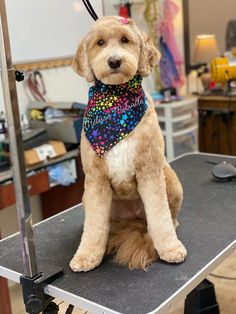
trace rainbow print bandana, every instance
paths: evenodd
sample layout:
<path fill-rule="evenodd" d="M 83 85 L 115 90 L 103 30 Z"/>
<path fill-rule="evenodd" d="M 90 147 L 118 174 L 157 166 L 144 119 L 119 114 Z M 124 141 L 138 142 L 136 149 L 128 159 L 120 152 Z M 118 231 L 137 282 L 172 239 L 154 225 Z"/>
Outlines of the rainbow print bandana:
<path fill-rule="evenodd" d="M 148 105 L 147 99 L 141 84 L 143 79 L 138 75 L 126 83 L 118 85 L 108 85 L 104 84 L 100 81 L 96 81 L 95 85 L 89 89 L 89 95 L 88 106 L 86 107 L 84 119 L 84 132 L 93 149 L 100 158 L 109 150 L 132 132 L 141 120 L 147 109 Z"/>

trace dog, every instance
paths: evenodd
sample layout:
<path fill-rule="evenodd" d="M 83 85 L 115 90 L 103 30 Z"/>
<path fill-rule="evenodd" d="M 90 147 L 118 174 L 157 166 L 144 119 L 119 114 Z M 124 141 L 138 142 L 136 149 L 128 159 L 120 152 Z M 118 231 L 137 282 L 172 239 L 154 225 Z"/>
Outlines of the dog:
<path fill-rule="evenodd" d="M 85 213 L 84 229 L 79 247 L 70 263 L 71 269 L 76 272 L 84 272 L 92 270 L 100 264 L 105 254 L 113 254 L 114 261 L 121 265 L 126 265 L 131 269 L 141 269 L 146 270 L 147 266 L 154 262 L 159 258 L 169 263 L 179 263 L 185 260 L 187 253 L 186 249 L 176 235 L 177 217 L 183 198 L 182 186 L 175 173 L 166 160 L 164 152 L 164 142 L 152 100 L 146 93 L 141 97 L 147 105 L 142 111 L 143 116 L 131 132 L 116 143 L 109 143 L 113 147 L 106 152 L 99 150 L 100 156 L 89 140 L 89 128 L 84 127 L 81 137 L 81 155 L 85 179 L 85 187 L 83 198 Z M 132 19 L 125 19 L 118 16 L 107 16 L 99 19 L 95 22 L 91 30 L 81 42 L 76 53 L 73 63 L 74 70 L 89 82 L 99 82 L 103 88 L 119 86 L 122 88 L 136 77 L 140 78 L 148 76 L 160 58 L 160 54 L 146 33 L 140 31 Z M 133 105 L 137 99 L 131 98 L 130 107 L 135 116 L 140 107 Z M 99 99 L 103 97 L 102 93 L 97 96 L 98 104 L 103 104 Z M 93 122 L 108 125 L 104 117 L 104 122 L 99 121 Z M 92 140 L 97 141 L 96 135 Z M 135 82 L 136 86 L 141 82 Z"/>

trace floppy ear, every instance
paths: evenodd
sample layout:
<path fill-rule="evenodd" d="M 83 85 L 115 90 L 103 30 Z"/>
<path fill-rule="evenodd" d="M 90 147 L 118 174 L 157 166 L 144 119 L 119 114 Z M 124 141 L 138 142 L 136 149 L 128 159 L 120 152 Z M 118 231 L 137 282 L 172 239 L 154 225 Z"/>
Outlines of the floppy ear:
<path fill-rule="evenodd" d="M 141 49 L 139 63 L 138 71 L 141 76 L 144 77 L 148 76 L 154 67 L 159 63 L 161 55 L 157 49 L 154 45 L 152 41 L 145 32 L 140 32 L 139 35 L 141 45 Z"/>
<path fill-rule="evenodd" d="M 91 82 L 95 80 L 95 78 L 91 67 L 89 64 L 87 52 L 87 45 L 89 37 L 89 33 L 80 43 L 80 44 L 76 52 L 76 54 L 72 62 L 72 67 L 76 73 L 83 77 L 89 82 Z"/>

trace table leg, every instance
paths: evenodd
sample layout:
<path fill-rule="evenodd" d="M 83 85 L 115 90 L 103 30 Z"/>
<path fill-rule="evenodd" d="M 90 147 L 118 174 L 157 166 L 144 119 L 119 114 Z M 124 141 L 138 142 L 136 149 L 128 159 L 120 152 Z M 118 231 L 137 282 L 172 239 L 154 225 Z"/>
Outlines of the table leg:
<path fill-rule="evenodd" d="M 199 314 L 203 313 L 208 314 L 218 314 L 220 313 L 218 304 L 216 298 L 214 287 L 214 284 L 209 281 L 210 280 L 205 279 L 194 289 L 188 294 L 185 300 L 185 303 L 184 314 Z"/>
<path fill-rule="evenodd" d="M 0 276 L 0 314 L 12 314 L 11 307 L 9 291 L 7 281 L 6 279 Z M 0 240 L 1 238 L 1 231 L 0 233 Z"/>
<path fill-rule="evenodd" d="M 0 314 L 12 314 L 10 300 L 9 292 L 6 278 L 0 277 Z"/>

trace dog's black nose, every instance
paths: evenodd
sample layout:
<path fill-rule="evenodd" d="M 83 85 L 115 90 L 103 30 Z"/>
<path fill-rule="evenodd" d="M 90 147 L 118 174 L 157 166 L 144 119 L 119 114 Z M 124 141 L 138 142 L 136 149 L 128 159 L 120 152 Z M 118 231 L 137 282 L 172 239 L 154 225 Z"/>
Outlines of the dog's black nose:
<path fill-rule="evenodd" d="M 121 59 L 118 57 L 109 57 L 108 62 L 109 67 L 112 69 L 116 69 L 120 67 L 121 63 Z"/>

